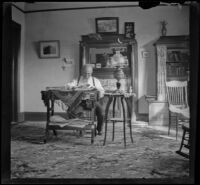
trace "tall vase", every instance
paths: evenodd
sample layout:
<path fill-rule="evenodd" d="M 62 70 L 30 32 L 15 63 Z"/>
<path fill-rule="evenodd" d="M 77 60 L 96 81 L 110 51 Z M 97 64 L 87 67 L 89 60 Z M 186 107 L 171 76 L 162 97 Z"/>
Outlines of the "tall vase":
<path fill-rule="evenodd" d="M 163 26 L 162 31 L 162 36 L 166 36 L 167 30 L 165 26 Z"/>

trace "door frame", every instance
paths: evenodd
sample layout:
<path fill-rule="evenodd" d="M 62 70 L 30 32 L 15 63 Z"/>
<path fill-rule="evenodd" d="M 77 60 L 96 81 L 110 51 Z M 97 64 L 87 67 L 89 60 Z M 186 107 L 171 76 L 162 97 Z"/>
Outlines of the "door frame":
<path fill-rule="evenodd" d="M 19 114 L 20 110 L 19 109 L 20 95 L 19 76 L 19 58 L 20 54 L 21 38 L 21 25 L 12 20 L 11 22 L 11 26 L 12 32 L 11 30 L 12 40 L 12 75 L 11 79 L 12 87 L 12 123 L 15 123 L 19 121 Z"/>

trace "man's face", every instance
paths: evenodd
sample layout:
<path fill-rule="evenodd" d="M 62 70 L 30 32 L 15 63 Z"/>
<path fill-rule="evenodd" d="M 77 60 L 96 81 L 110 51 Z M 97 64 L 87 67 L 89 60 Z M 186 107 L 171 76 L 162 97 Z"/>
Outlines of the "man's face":
<path fill-rule="evenodd" d="M 92 75 L 92 68 L 88 67 L 89 68 L 85 68 L 83 71 L 83 77 L 87 79 L 89 79 Z"/>

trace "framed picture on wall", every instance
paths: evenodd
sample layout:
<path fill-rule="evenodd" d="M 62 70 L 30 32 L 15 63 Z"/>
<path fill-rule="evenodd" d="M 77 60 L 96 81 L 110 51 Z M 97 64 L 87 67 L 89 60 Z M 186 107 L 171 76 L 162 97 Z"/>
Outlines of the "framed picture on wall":
<path fill-rule="evenodd" d="M 124 35 L 125 33 L 125 38 L 135 38 L 134 27 L 134 22 L 125 22 L 125 31 Z"/>
<path fill-rule="evenodd" d="M 59 58 L 60 56 L 60 42 L 57 40 L 52 40 L 50 41 L 40 41 L 39 44 L 39 57 L 42 58 Z"/>
<path fill-rule="evenodd" d="M 118 17 L 101 17 L 103 18 L 98 18 L 94 19 L 96 20 L 96 33 L 103 34 L 117 34 L 119 31 L 119 21 Z"/>

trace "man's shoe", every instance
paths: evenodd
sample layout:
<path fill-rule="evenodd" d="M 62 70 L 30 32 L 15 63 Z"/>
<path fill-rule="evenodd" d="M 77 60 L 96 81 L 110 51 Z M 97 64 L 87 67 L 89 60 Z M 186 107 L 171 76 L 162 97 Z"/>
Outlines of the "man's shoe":
<path fill-rule="evenodd" d="M 102 135 L 102 132 L 100 131 L 99 130 L 98 135 Z"/>

